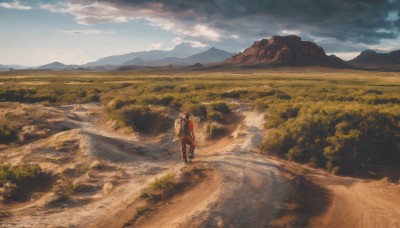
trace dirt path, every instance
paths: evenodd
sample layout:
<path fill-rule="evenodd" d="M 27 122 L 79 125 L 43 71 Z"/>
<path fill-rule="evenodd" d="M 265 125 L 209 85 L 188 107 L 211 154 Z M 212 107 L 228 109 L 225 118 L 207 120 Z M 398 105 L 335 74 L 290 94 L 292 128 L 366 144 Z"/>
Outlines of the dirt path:
<path fill-rule="evenodd" d="M 309 174 L 310 178 L 316 183 L 328 190 L 330 195 L 330 203 L 328 209 L 320 216 L 311 219 L 310 224 L 311 227 L 357 227 L 361 228 L 368 227 L 400 227 L 400 188 L 399 188 L 383 181 L 366 181 L 358 179 L 338 177 L 315 174 Z"/>
<path fill-rule="evenodd" d="M 183 222 L 184 224 L 188 218 L 187 216 L 195 213 L 200 210 L 201 210 L 214 201 L 218 194 L 220 190 L 220 185 L 221 179 L 216 172 L 209 170 L 206 174 L 205 172 L 206 177 L 202 181 L 202 182 L 193 188 L 188 191 L 169 200 L 167 204 L 157 208 L 155 213 L 154 213 L 148 217 L 142 222 L 134 225 L 134 227 L 176 227 L 183 226 Z M 193 167 L 199 166 L 196 164 L 192 164 Z"/>
<path fill-rule="evenodd" d="M 223 139 L 216 143 L 201 148 L 196 151 L 196 162 L 200 161 L 209 165 L 219 177 L 218 181 L 207 181 L 181 196 L 175 198 L 165 206 L 147 218 L 144 223 L 135 224 L 134 227 L 163 227 L 182 227 L 241 227 L 250 225 L 254 227 L 265 227 L 276 218 L 280 206 L 289 192 L 289 184 L 281 175 L 277 166 L 263 157 L 250 152 L 259 146 L 262 132 L 263 115 L 253 112 L 240 111 L 245 118 L 243 122 L 239 124 L 233 134 L 242 136 L 235 139 L 231 137 Z"/>
<path fill-rule="evenodd" d="M 356 178 L 336 176 L 327 173 L 323 170 L 308 167 L 270 157 L 270 160 L 281 167 L 299 175 L 304 178 L 302 185 L 303 196 L 301 216 L 307 220 L 308 226 L 317 228 L 324 227 L 349 227 L 364 228 L 387 227 L 400 227 L 400 188 L 399 184 L 391 183 L 385 180 L 368 180 Z"/>

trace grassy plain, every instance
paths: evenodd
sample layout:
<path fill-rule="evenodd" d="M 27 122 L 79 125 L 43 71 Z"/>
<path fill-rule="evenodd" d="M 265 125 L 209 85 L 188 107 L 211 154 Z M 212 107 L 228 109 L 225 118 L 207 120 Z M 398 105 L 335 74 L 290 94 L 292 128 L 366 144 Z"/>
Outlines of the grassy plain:
<path fill-rule="evenodd" d="M 391 165 L 399 164 L 400 157 L 398 149 L 400 130 L 400 73 L 346 70 L 323 68 L 277 68 L 273 69 L 215 69 L 211 71 L 184 71 L 78 72 L 22 71 L 0 72 L 0 102 L 43 103 L 43 105 L 52 105 L 99 102 L 106 107 L 110 118 L 116 120 L 120 126 L 128 127 L 137 132 L 152 132 L 162 122 L 167 123 L 169 114 L 178 111 L 189 111 L 202 120 L 221 124 L 225 115 L 231 111 L 236 105 L 246 103 L 258 110 L 265 112 L 265 127 L 270 130 L 265 137 L 264 150 L 292 160 L 325 168 L 334 173 L 346 173 L 354 170 L 367 168 L 370 164 Z M 11 123 L 12 119 L 2 118 L 0 122 L 0 141 L 17 140 L 11 134 L 18 134 L 18 128 L 22 128 Z M 171 126 L 167 124 L 165 129 Z"/>

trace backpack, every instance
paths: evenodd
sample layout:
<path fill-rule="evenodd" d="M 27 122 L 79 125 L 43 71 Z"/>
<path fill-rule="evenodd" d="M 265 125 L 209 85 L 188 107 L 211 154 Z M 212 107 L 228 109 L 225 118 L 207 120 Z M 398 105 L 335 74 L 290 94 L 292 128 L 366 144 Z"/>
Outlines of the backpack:
<path fill-rule="evenodd" d="M 190 135 L 189 126 L 189 120 L 188 120 L 185 118 L 180 118 L 176 120 L 175 121 L 175 131 L 177 136 L 180 137 L 184 137 Z"/>

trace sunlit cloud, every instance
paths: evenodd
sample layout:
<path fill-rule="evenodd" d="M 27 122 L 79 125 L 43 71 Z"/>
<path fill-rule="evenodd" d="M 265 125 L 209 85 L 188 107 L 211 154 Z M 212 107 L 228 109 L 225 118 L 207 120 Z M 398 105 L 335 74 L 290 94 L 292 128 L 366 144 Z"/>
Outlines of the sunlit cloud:
<path fill-rule="evenodd" d="M 19 1 L 13 1 L 15 2 L 6 3 L 8 2 L 0 3 L 0 7 L 2 7 L 8 9 L 26 10 L 29 10 L 33 8 L 31 7 L 30 6 L 21 4 Z"/>
<path fill-rule="evenodd" d="M 198 41 L 185 39 L 181 37 L 178 37 L 172 40 L 172 42 L 176 45 L 183 43 L 187 43 L 191 45 L 192 47 L 201 48 L 209 46 L 208 44 Z"/>
<path fill-rule="evenodd" d="M 151 48 L 156 50 L 160 50 L 161 48 L 164 44 L 163 42 L 159 42 L 157 43 L 151 44 Z"/>
<path fill-rule="evenodd" d="M 102 34 L 115 34 L 115 32 L 113 31 L 104 31 L 96 29 L 85 29 L 81 30 L 62 30 L 62 32 L 66 34 L 81 35 L 85 35 Z"/>
<path fill-rule="evenodd" d="M 160 4 L 151 4 L 145 5 L 149 8 L 141 7 L 131 8 L 117 7 L 111 4 L 104 2 L 74 2 L 66 2 L 54 4 L 40 4 L 40 8 L 51 12 L 58 13 L 70 14 L 74 17 L 78 24 L 87 25 L 109 23 L 122 23 L 134 20 L 143 19 L 147 21 L 151 25 L 176 34 L 209 39 L 209 40 L 216 41 L 220 40 L 220 34 L 216 29 L 204 24 L 200 23 L 195 24 L 183 22 L 177 19 L 170 12 L 163 12 L 162 8 Z"/>

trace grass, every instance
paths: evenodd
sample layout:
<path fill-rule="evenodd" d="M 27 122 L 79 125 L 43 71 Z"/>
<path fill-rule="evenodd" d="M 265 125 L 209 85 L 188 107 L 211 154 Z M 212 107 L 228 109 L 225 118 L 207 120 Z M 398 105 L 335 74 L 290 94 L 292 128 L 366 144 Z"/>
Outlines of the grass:
<path fill-rule="evenodd" d="M 149 209 L 149 208 L 145 206 L 139 206 L 134 209 L 136 209 L 136 213 L 138 216 L 142 216 L 143 215 L 150 210 Z"/>
<path fill-rule="evenodd" d="M 177 184 L 177 182 L 175 178 L 175 173 L 170 172 L 160 178 L 156 178 L 155 181 L 148 186 L 142 190 L 139 197 L 142 198 L 156 198 L 160 196 L 160 195 L 169 194 L 167 193 L 173 191 Z"/>
<path fill-rule="evenodd" d="M 14 126 L 9 123 L 2 123 L 4 124 L 0 124 L 0 143 L 7 143 L 15 140 L 16 139 L 17 139 L 18 128 Z"/>
<path fill-rule="evenodd" d="M 27 164 L 16 166 L 12 166 L 9 164 L 0 164 L 0 189 L 2 189 L 0 196 L 5 200 L 17 198 L 19 194 L 27 189 L 33 189 L 42 183 L 50 178 L 51 174 L 43 170 L 39 165 L 35 164 Z"/>
<path fill-rule="evenodd" d="M 151 190 L 155 191 L 160 190 L 170 190 L 174 187 L 175 181 L 175 173 L 169 173 L 159 179 L 158 178 L 149 186 Z"/>

